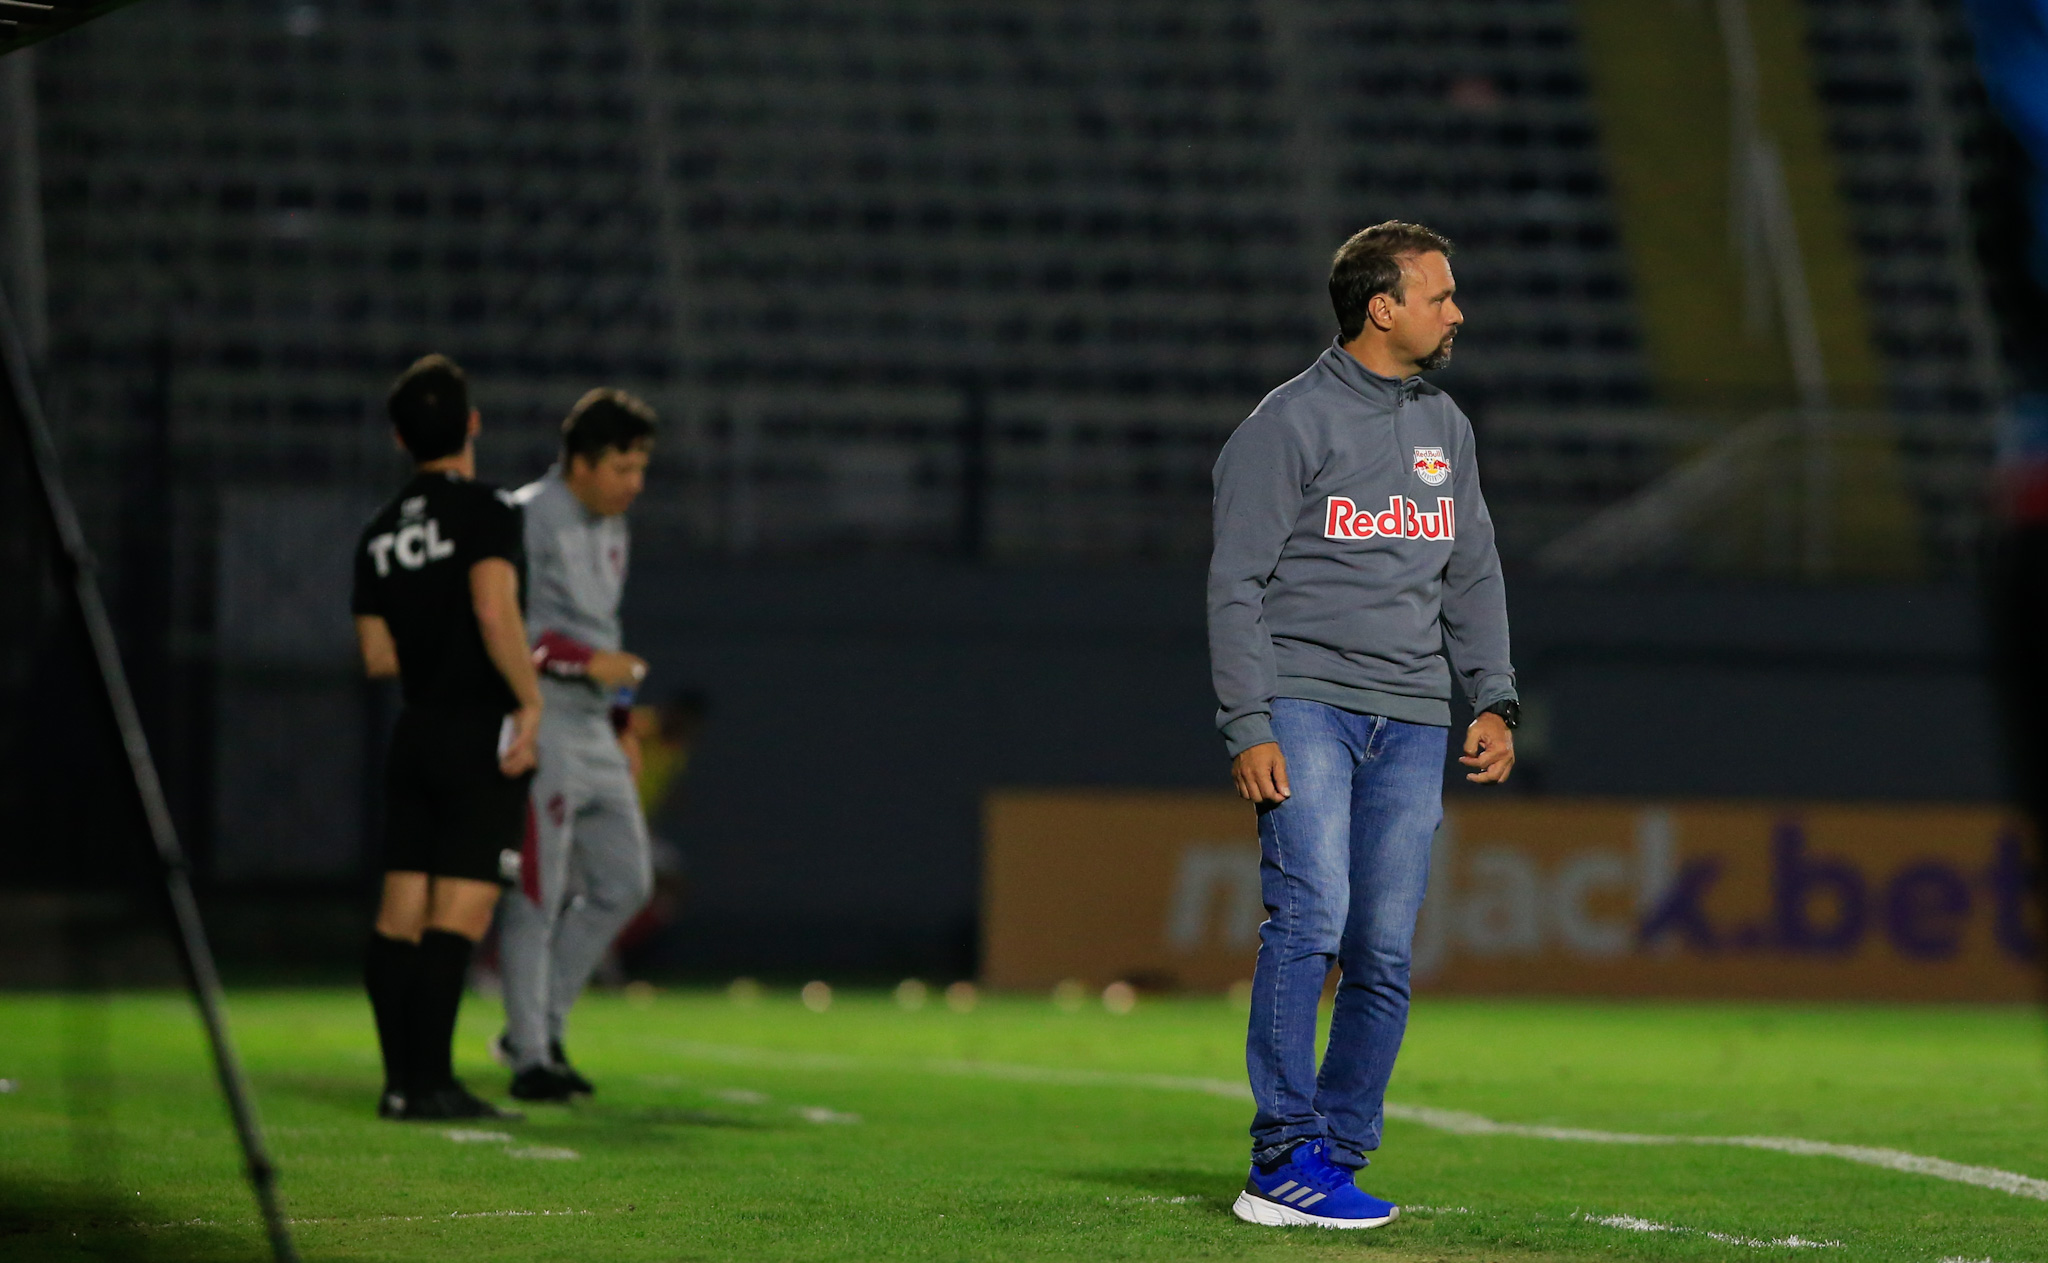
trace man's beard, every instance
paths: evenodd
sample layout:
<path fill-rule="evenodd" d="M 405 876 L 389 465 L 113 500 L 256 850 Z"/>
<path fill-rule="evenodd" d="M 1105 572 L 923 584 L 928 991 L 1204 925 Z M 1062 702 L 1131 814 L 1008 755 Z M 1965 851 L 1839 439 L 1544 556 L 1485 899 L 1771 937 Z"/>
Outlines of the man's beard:
<path fill-rule="evenodd" d="M 1418 371 L 1429 372 L 1444 368 L 1451 360 L 1455 333 L 1446 336 L 1437 349 L 1417 362 Z"/>

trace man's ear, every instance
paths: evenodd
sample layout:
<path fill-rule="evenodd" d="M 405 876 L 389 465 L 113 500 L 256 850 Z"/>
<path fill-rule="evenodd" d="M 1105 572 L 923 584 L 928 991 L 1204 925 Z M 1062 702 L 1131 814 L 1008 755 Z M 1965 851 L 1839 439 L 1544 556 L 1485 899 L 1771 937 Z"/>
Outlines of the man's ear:
<path fill-rule="evenodd" d="M 1368 303 L 1368 315 L 1373 325 L 1383 331 L 1390 330 L 1393 323 L 1392 310 L 1396 304 L 1391 295 L 1384 292 L 1372 296 Z"/>
<path fill-rule="evenodd" d="M 402 453 L 407 453 L 409 456 L 409 449 L 407 448 L 402 436 L 395 427 L 392 432 L 393 443 L 395 448 Z"/>
<path fill-rule="evenodd" d="M 476 409 L 472 408 L 470 412 L 466 432 L 469 437 L 475 437 L 480 431 L 480 412 Z"/>

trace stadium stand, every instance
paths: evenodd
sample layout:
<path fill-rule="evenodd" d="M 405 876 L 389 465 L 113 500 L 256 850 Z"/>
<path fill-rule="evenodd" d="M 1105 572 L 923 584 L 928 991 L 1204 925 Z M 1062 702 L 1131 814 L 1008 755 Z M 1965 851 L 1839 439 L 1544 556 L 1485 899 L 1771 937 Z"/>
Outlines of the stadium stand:
<path fill-rule="evenodd" d="M 1947 0 L 1814 0 L 1789 15 L 1754 5 L 1755 52 L 1763 58 L 1765 133 L 1802 126 L 1795 116 L 1817 108 L 1815 142 L 1803 160 L 1830 169 L 1820 188 L 1795 169 L 1789 231 L 1804 241 L 1808 276 L 1841 280 L 1811 291 L 1811 313 L 1833 350 L 1812 368 L 1821 381 L 1773 396 L 1686 399 L 1717 360 L 1690 355 L 1691 376 L 1672 373 L 1668 345 L 1658 388 L 1662 410 L 1602 413 L 1515 410 L 1490 417 L 1489 458 L 1515 481 L 1508 552 L 1555 574 L 1586 578 L 1669 569 L 1811 578 L 1965 573 L 1975 564 L 1992 438 L 1991 414 L 2008 381 L 1980 254 L 1997 252 L 1986 236 L 1987 206 L 1997 201 L 2002 150 L 1970 62 L 1958 7 Z M 1740 1 L 1688 11 L 1697 40 L 1687 68 L 1706 90 L 1758 73 L 1735 66 Z M 1618 5 L 1586 4 L 1581 19 L 1606 24 L 1603 72 L 1639 91 L 1645 86 L 1634 41 L 1661 32 Z M 1691 122 L 1664 108 L 1655 141 L 1693 149 L 1709 187 L 1692 190 L 1716 198 L 1729 123 L 1710 112 Z M 1626 226 L 1668 252 L 1688 240 L 1713 248 L 1680 200 L 1652 197 Z M 1680 328 L 1697 331 L 1739 296 L 1709 293 L 1665 267 L 1664 277 L 1638 275 L 1638 285 L 1662 284 L 1668 325 L 1673 285 L 1695 285 L 1680 306 Z M 1731 549 L 1714 520 L 1778 521 L 1762 541 Z M 1611 160 L 1644 163 L 1643 135 L 1610 139 Z M 1677 174 L 1671 157 L 1655 157 L 1660 179 Z M 1627 110 L 1610 83 L 1606 108 Z M 1840 248 L 1827 220 L 1842 216 Z M 1627 138 L 1640 146 L 1633 154 L 1613 152 Z M 1797 536 L 1789 550 L 1768 539 Z"/>
<path fill-rule="evenodd" d="M 1207 551 L 1208 469 L 1223 438 L 1261 394 L 1308 362 L 1330 335 L 1321 273 L 1343 232 L 1390 216 L 1423 220 L 1453 235 L 1471 323 L 1444 383 L 1475 416 L 1510 574 L 1593 578 L 1667 571 L 1832 578 L 1826 548 L 1781 548 L 1768 559 L 1663 546 L 1757 468 L 1806 469 L 1797 418 L 1684 411 L 1659 396 L 1589 71 L 1586 5 L 1563 0 L 1137 0 L 1109 7 L 1052 0 L 615 0 L 428 5 L 409 0 L 155 0 L 33 48 L 35 93 L 11 56 L 0 138 L 10 185 L 39 188 L 47 250 L 45 395 L 114 601 L 175 804 L 222 880 L 345 882 L 370 831 L 377 707 L 354 678 L 336 548 L 395 476 L 379 394 L 415 353 L 446 349 L 472 370 L 486 416 L 485 476 L 523 480 L 547 461 L 561 411 L 600 379 L 654 399 L 669 423 L 636 526 L 639 564 L 881 557 L 1185 567 Z M 1986 370 L 1957 227 L 1990 153 L 1950 0 L 1807 0 L 1810 47 L 1890 388 L 1885 444 L 1896 436 L 1927 556 L 1945 572 L 1967 568 L 1988 457 Z M 24 713 L 48 617 L 0 635 L 0 709 Z M 1 263 L 46 255 L 17 217 L 0 217 Z M 1765 527 L 1817 516 L 1782 496 L 1753 506 Z M 34 750 L 39 736 L 19 723 L 0 733 L 0 753 Z M 1907 181 L 1905 154 L 1954 147 Z M 1930 357 L 1916 338 L 1933 327 L 1955 336 Z M 14 785 L 33 785 L 32 761 L 6 759 Z M 1700 125 L 1726 143 L 1719 102 Z"/>
<path fill-rule="evenodd" d="M 1900 430 L 1901 453 L 1920 507 L 1931 553 L 1949 565 L 1967 565 L 1981 538 L 1983 487 L 1992 447 L 1991 415 L 2005 396 L 2009 375 L 1987 293 L 1971 207 L 2001 159 L 1959 6 L 1943 0 L 1806 0 L 1818 83 L 1865 276 L 1865 291 Z"/>
<path fill-rule="evenodd" d="M 549 418 L 590 379 L 644 388 L 683 422 L 664 475 L 701 494 L 666 498 L 682 543 L 715 552 L 907 549 L 1009 556 L 1179 556 L 1201 551 L 1207 468 L 1218 441 L 1261 393 L 1305 363 L 1327 336 L 1321 264 L 1344 229 L 1395 215 L 1436 223 L 1460 241 L 1461 278 L 1477 315 L 1448 384 L 1472 405 L 1642 403 L 1647 389 L 1568 5 L 1560 0 L 1342 5 L 1313 0 L 1118 5 L 908 3 L 276 6 L 177 0 L 124 14 L 43 49 L 43 165 L 50 224 L 54 408 L 86 450 L 105 453 L 152 384 L 151 347 L 172 344 L 171 442 L 194 475 L 374 485 L 387 463 L 368 410 L 389 367 L 425 345 L 455 349 L 479 378 L 492 420 L 539 447 Z"/>
<path fill-rule="evenodd" d="M 1989 157 L 1979 135 L 1988 120 L 1971 57 L 1970 38 L 1954 8 L 1922 0 L 1808 0 L 1820 90 L 1867 274 L 1866 288 L 1898 409 L 1983 417 L 1999 403 L 2004 376 L 1997 331 L 1985 298 L 1982 270 L 1973 240 L 1968 201 Z"/>

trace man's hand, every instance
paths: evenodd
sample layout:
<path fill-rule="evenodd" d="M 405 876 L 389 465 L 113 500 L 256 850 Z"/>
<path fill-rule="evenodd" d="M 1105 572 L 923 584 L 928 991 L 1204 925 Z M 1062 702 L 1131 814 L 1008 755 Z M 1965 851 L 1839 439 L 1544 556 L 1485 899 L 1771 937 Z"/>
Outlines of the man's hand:
<path fill-rule="evenodd" d="M 586 677 L 608 693 L 623 687 L 637 686 L 645 677 L 649 665 L 638 656 L 621 651 L 595 651 L 585 667 Z"/>
<path fill-rule="evenodd" d="M 1261 805 L 1279 805 L 1291 796 L 1285 759 L 1278 742 L 1266 742 L 1246 749 L 1233 759 L 1231 767 L 1233 778 L 1241 798 Z"/>
<path fill-rule="evenodd" d="M 1480 784 L 1498 784 L 1507 780 L 1515 762 L 1515 756 L 1512 732 L 1498 713 L 1487 712 L 1478 716 L 1469 727 L 1460 763 L 1479 770 L 1466 774 L 1467 781 Z"/>
<path fill-rule="evenodd" d="M 516 777 L 533 770 L 537 764 L 537 736 L 542 710 L 538 703 L 522 707 L 511 715 L 513 727 L 511 739 L 500 756 L 499 763 L 502 774 L 508 777 Z"/>

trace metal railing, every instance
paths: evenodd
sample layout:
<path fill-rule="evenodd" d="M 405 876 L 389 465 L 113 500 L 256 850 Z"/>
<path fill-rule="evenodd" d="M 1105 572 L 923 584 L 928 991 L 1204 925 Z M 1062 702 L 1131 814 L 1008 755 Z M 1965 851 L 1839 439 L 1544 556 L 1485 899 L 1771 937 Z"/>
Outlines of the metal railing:
<path fill-rule="evenodd" d="M 1909 579 L 1968 567 L 1982 525 L 1982 494 L 1990 456 L 1988 426 L 1968 418 L 1920 417 L 1809 408 L 1766 413 L 1721 426 L 1718 436 L 1699 444 L 1700 421 L 1663 427 L 1674 443 L 1691 449 L 1628 495 L 1594 509 L 1535 549 L 1531 559 L 1539 572 L 1558 577 L 1606 580 L 1655 570 L 1811 580 L 1870 578 Z M 1637 438 L 1655 430 L 1637 426 Z"/>

